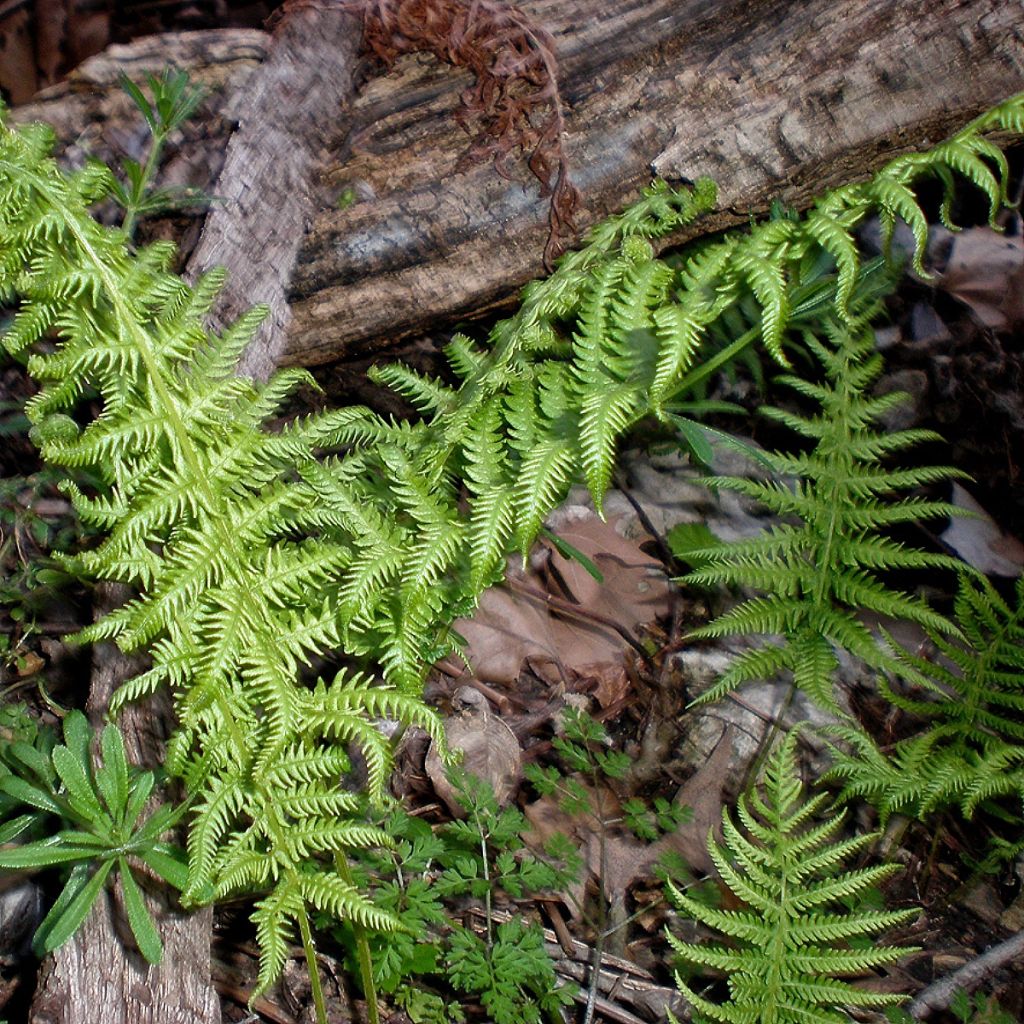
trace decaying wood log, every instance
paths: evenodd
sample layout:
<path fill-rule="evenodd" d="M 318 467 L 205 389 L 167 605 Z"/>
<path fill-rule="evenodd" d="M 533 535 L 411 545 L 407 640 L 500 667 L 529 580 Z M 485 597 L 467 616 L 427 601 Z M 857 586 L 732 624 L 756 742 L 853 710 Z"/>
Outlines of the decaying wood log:
<path fill-rule="evenodd" d="M 553 32 L 561 61 L 561 91 L 567 108 L 567 148 L 586 208 L 579 220 L 582 227 L 627 204 L 655 172 L 670 178 L 711 175 L 720 185 L 721 213 L 703 223 L 702 231 L 742 222 L 777 198 L 798 206 L 823 188 L 865 175 L 898 151 L 938 140 L 982 110 L 1024 87 L 1024 0 L 937 0 L 925 6 L 910 0 L 755 0 L 528 0 L 519 5 Z M 285 357 L 291 363 L 324 363 L 508 301 L 525 281 L 541 273 L 547 209 L 526 169 L 520 181 L 503 181 L 489 164 L 454 173 L 469 138 L 451 119 L 470 76 L 424 56 L 404 57 L 389 76 L 370 79 L 353 107 L 351 127 L 327 155 L 318 180 L 324 200 L 300 251 L 290 290 L 293 320 Z M 69 102 L 80 106 L 67 124 L 86 130 L 84 93 L 106 88 L 118 63 L 155 69 L 168 58 L 166 44 L 141 41 L 88 62 L 68 86 L 58 87 L 28 113 L 52 121 Z M 259 32 L 225 32 L 238 58 L 230 74 L 223 46 L 213 66 L 227 100 L 226 119 L 261 38 Z M 211 150 L 224 135 L 223 125 L 192 146 Z M 187 63 L 186 35 L 173 38 L 179 62 Z M 358 201 L 342 210 L 333 203 L 350 188 Z"/>
<path fill-rule="evenodd" d="M 158 923 L 165 954 L 160 965 L 151 967 L 135 949 L 120 901 L 111 892 L 104 892 L 75 936 L 44 961 L 30 1013 L 31 1024 L 221 1024 L 220 1004 L 210 976 L 211 908 L 187 915 L 175 910 L 162 889 L 146 895 L 147 902 Z M 153 700 L 126 708 L 119 719 L 131 763 L 153 765 L 162 762 L 165 727 L 170 718 L 168 697 L 163 693 Z M 144 668 L 141 656 L 127 657 L 106 644 L 96 647 L 87 710 L 94 728 L 101 728 L 112 691 Z M 103 611 L 125 602 L 129 595 L 124 586 L 101 586 L 96 605 Z"/>
<path fill-rule="evenodd" d="M 560 55 L 562 95 L 567 107 L 567 150 L 587 211 L 583 225 L 626 205 L 655 172 L 668 178 L 710 176 L 719 182 L 722 211 L 706 228 L 741 222 L 777 197 L 796 205 L 828 186 L 865 174 L 898 150 L 942 137 L 985 108 L 1024 87 L 1024 4 L 1017 0 L 938 0 L 925 6 L 910 0 L 801 0 L 789 3 L 741 0 L 539 0 L 521 5 L 554 33 Z M 431 63 L 410 61 L 395 79 L 371 81 L 357 106 L 352 134 L 326 178 L 339 190 L 351 186 L 368 199 L 346 210 L 322 212 L 307 239 L 292 286 L 294 322 L 287 359 L 308 364 L 332 359 L 366 339 L 401 336 L 506 299 L 510 289 L 541 273 L 545 208 L 525 174 L 522 184 L 499 180 L 486 165 L 456 176 L 451 173 L 465 144 L 449 119 L 464 79 Z"/>

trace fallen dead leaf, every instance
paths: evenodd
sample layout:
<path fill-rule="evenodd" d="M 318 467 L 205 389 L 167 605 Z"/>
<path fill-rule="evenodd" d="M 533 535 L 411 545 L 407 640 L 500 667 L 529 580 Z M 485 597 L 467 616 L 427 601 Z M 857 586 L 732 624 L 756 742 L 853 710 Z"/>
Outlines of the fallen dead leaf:
<path fill-rule="evenodd" d="M 542 678 L 553 684 L 583 677 L 593 681 L 595 699 L 604 708 L 623 698 L 629 685 L 622 657 L 629 644 L 618 629 L 629 631 L 667 612 L 669 585 L 661 565 L 634 542 L 617 534 L 613 522 L 604 522 L 588 509 L 581 508 L 558 526 L 558 536 L 588 557 L 602 573 L 603 582 L 596 581 L 578 561 L 567 559 L 549 545 L 542 545 L 527 571 L 510 571 L 507 584 L 486 591 L 473 618 L 459 620 L 454 627 L 466 641 L 464 652 L 474 675 L 488 683 L 510 683 L 516 679 L 525 663 Z"/>
<path fill-rule="evenodd" d="M 938 279 L 939 286 L 970 307 L 982 323 L 993 329 L 1002 330 L 1020 324 L 1024 307 L 1020 293 L 1021 274 L 1024 269 L 1024 240 L 997 232 L 987 226 L 963 230 L 955 235 L 946 268 Z"/>
<path fill-rule="evenodd" d="M 23 679 L 34 675 L 41 671 L 45 666 L 45 660 L 35 652 L 30 650 L 18 659 L 17 672 L 18 677 Z"/>
<path fill-rule="evenodd" d="M 521 748 L 513 732 L 503 721 L 490 712 L 486 698 L 472 687 L 464 686 L 457 690 L 455 696 L 462 708 L 457 714 L 445 720 L 444 727 L 449 749 L 464 753 L 459 768 L 490 784 L 500 807 L 506 805 L 517 792 L 521 778 Z M 448 770 L 432 742 L 424 761 L 424 768 L 436 791 L 454 817 L 465 818 L 465 812 L 448 777 Z"/>

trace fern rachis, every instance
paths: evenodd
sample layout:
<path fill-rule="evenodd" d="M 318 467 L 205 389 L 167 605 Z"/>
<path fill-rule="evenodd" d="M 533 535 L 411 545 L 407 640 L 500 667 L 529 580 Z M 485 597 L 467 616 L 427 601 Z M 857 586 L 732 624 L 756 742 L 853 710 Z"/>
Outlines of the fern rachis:
<path fill-rule="evenodd" d="M 880 574 L 886 570 L 929 567 L 959 570 L 955 559 L 908 548 L 880 532 L 891 525 L 954 513 L 949 504 L 916 498 L 891 498 L 905 488 L 961 475 L 948 466 L 890 470 L 881 461 L 887 456 L 933 436 L 924 430 L 878 433 L 871 423 L 900 396 L 869 397 L 867 390 L 880 373 L 881 361 L 874 351 L 873 334 L 862 320 L 826 322 L 827 340 L 805 332 L 804 344 L 824 368 L 825 379 L 817 384 L 789 375 L 781 381 L 822 408 L 813 418 L 765 406 L 761 411 L 815 443 L 811 453 L 795 455 L 770 453 L 764 457 L 775 479 L 716 478 L 711 482 L 753 498 L 784 520 L 759 539 L 693 552 L 707 564 L 685 580 L 701 584 L 725 583 L 751 586 L 766 593 L 743 602 L 693 635 L 706 637 L 745 633 L 780 634 L 783 639 L 738 657 L 722 679 L 702 699 L 710 699 L 742 683 L 782 669 L 792 670 L 796 684 L 820 704 L 833 706 L 832 675 L 837 664 L 832 645 L 846 649 L 877 669 L 890 672 L 898 663 L 896 655 L 883 649 L 855 614 L 861 608 L 904 619 L 947 633 L 954 627 L 919 600 L 889 588 Z M 792 490 L 779 481 L 795 477 Z"/>

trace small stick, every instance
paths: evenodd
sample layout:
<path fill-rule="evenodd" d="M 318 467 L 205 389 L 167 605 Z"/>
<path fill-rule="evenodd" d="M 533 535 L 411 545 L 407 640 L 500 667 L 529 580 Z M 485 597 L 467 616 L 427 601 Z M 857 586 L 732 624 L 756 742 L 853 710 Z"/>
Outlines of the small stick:
<path fill-rule="evenodd" d="M 1024 955 L 1024 929 L 989 949 L 951 974 L 937 980 L 927 987 L 910 1003 L 908 1010 L 914 1020 L 926 1020 L 933 1012 L 947 1008 L 958 989 L 970 990 L 1009 962 Z"/>

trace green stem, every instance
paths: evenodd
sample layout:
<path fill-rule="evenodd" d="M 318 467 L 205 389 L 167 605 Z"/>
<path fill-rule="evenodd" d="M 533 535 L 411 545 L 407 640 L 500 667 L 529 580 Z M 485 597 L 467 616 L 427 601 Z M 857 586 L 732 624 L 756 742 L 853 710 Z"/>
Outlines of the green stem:
<path fill-rule="evenodd" d="M 130 242 L 132 238 L 138 218 L 138 211 L 151 182 L 155 177 L 166 136 L 163 132 L 153 134 L 153 141 L 142 174 L 137 193 L 133 198 L 132 206 L 126 207 L 122 228 Z"/>
<path fill-rule="evenodd" d="M 380 1024 L 380 1015 L 376 987 L 373 975 L 372 958 L 366 927 L 353 919 L 351 925 L 355 942 L 357 967 L 359 972 L 361 985 L 366 1002 L 368 1024 Z M 355 888 L 355 883 L 347 859 L 341 851 L 336 851 L 334 859 L 335 869 L 345 883 Z"/>
<path fill-rule="evenodd" d="M 599 828 L 599 869 L 597 878 L 598 892 L 598 926 L 592 955 L 587 998 L 583 1018 L 583 1024 L 592 1024 L 596 1008 L 605 943 L 608 933 L 608 915 L 607 894 L 605 882 L 607 875 L 607 823 L 603 810 L 603 801 L 601 797 L 600 780 L 595 766 L 591 772 L 591 783 L 598 800 L 597 814 L 590 808 Z"/>
<path fill-rule="evenodd" d="M 493 923 L 492 890 L 488 859 L 488 850 L 486 833 L 480 822 L 478 813 L 474 809 L 474 816 L 479 833 L 481 842 L 482 870 L 486 886 L 484 897 L 486 917 L 487 943 L 488 955 L 493 951 Z"/>
<path fill-rule="evenodd" d="M 300 903 L 296 916 L 298 923 L 309 974 L 317 1024 L 329 1024 L 322 986 L 316 956 L 316 951 L 304 903 Z"/>
<path fill-rule="evenodd" d="M 716 372 L 719 368 L 735 358 L 761 335 L 761 327 L 758 325 L 748 329 L 745 333 L 715 354 L 699 367 L 683 377 L 672 386 L 672 394 L 677 395 L 693 388 Z"/>

